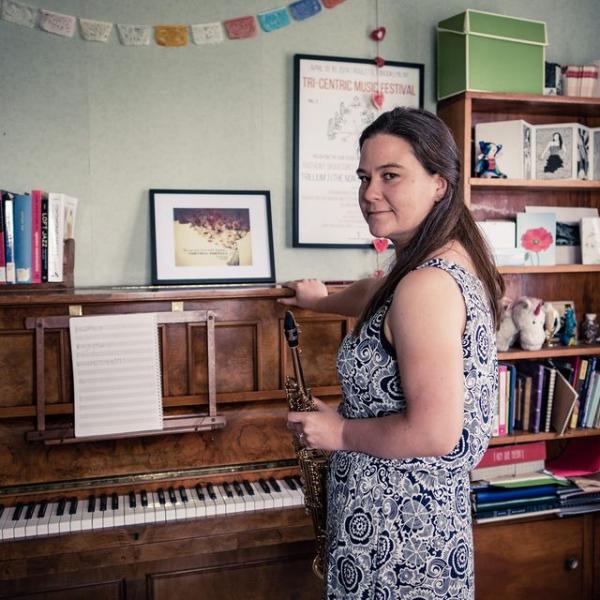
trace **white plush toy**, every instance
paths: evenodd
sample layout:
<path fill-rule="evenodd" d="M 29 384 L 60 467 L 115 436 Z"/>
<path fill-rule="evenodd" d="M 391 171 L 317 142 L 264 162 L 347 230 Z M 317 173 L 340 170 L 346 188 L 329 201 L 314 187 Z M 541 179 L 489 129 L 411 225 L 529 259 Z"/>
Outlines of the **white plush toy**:
<path fill-rule="evenodd" d="M 507 351 L 515 342 L 517 338 L 522 349 L 530 351 L 540 350 L 545 341 L 548 327 L 549 313 L 544 305 L 544 301 L 538 298 L 523 296 L 513 303 L 505 297 L 502 301 L 504 307 L 496 337 L 498 351 Z M 552 305 L 548 305 L 549 310 L 553 311 Z"/>

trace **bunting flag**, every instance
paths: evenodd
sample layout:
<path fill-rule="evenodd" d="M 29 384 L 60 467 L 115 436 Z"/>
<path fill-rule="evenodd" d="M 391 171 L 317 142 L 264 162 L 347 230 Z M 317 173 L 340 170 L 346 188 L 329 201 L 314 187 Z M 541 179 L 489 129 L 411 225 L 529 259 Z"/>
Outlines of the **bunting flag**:
<path fill-rule="evenodd" d="M 288 26 L 294 21 L 303 21 L 318 14 L 323 8 L 332 9 L 346 0 L 297 0 L 285 6 L 261 12 L 255 16 L 250 15 L 228 19 L 224 21 L 186 25 L 168 25 L 116 24 L 118 39 L 123 46 L 150 46 L 153 31 L 155 43 L 160 46 L 169 47 L 180 47 L 189 45 L 190 33 L 194 45 L 219 44 L 226 40 L 241 40 L 255 37 L 261 29 L 264 33 L 271 33 Z M 81 37 L 90 42 L 108 42 L 115 24 L 107 22 L 67 15 L 36 7 L 14 0 L 0 0 L 0 19 L 23 27 L 36 28 L 55 35 L 68 38 L 74 37 L 78 24 Z"/>

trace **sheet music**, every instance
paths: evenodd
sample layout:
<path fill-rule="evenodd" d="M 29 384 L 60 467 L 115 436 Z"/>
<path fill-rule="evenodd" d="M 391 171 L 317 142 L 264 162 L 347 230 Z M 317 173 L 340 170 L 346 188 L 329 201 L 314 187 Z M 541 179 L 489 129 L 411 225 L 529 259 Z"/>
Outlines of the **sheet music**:
<path fill-rule="evenodd" d="M 156 314 L 152 313 L 76 317 L 70 319 L 71 350 L 73 369 L 75 405 L 75 436 L 80 437 L 162 429 L 162 400 L 160 362 Z"/>

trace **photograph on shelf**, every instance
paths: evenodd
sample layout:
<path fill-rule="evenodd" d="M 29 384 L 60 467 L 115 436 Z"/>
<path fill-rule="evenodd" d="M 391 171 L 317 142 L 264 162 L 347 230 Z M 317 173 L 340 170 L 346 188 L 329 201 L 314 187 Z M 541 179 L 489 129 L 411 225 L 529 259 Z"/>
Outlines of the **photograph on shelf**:
<path fill-rule="evenodd" d="M 585 217 L 581 219 L 581 243 L 582 263 L 593 265 L 600 264 L 600 217 Z"/>
<path fill-rule="evenodd" d="M 562 345 L 566 346 L 573 345 L 577 342 L 578 337 L 577 332 L 577 316 L 575 304 L 574 300 L 545 300 L 546 304 L 551 304 L 554 309 L 558 314 L 559 324 L 554 334 L 549 341 L 549 345 Z"/>
<path fill-rule="evenodd" d="M 589 217 L 598 217 L 598 209 L 587 207 L 547 206 L 532 206 L 529 205 L 525 206 L 525 213 L 549 213 L 553 212 L 556 216 L 556 236 L 555 240 L 556 250 L 555 252 L 556 264 L 582 264 L 582 251 L 580 230 L 581 226 L 581 219 Z"/>
<path fill-rule="evenodd" d="M 556 218 L 555 213 L 527 213 L 517 213 L 517 223 L 516 230 L 517 248 L 521 248 L 525 253 L 525 260 L 524 264 L 527 266 L 547 266 L 556 264 L 555 256 Z"/>
<path fill-rule="evenodd" d="M 266 191 L 186 190 L 150 189 L 152 253 L 152 282 L 157 285 L 168 284 L 274 283 L 275 275 L 270 202 L 270 193 Z"/>
<path fill-rule="evenodd" d="M 294 84 L 293 245 L 297 247 L 371 247 L 373 238 L 363 217 L 357 201 L 359 182 L 356 173 L 359 157 L 358 139 L 362 131 L 382 113 L 398 106 L 423 108 L 424 68 L 422 64 L 387 61 L 379 68 L 372 59 L 360 59 L 306 55 L 294 55 Z"/>
<path fill-rule="evenodd" d="M 535 177 L 532 173 L 532 156 L 533 138 L 535 130 L 530 124 L 522 119 L 503 121 L 479 123 L 475 124 L 475 141 L 477 153 L 481 151 L 481 144 L 495 144 L 499 149 L 494 158 L 497 170 L 508 178 L 515 179 L 529 179 Z"/>
<path fill-rule="evenodd" d="M 561 123 L 559 124 L 539 125 L 535 127 L 535 163 L 534 167 L 536 179 L 546 180 L 559 179 L 590 179 L 590 147 L 589 130 L 586 126 L 576 123 Z"/>

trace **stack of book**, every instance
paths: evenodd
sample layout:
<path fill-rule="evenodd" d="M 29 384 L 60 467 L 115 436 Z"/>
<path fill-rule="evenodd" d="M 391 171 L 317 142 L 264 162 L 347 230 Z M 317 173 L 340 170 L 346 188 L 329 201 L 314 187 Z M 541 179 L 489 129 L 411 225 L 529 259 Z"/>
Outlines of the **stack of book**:
<path fill-rule="evenodd" d="M 61 193 L 47 193 L 41 190 L 34 190 L 29 193 L 18 194 L 6 191 L 0 192 L 0 284 L 30 284 L 63 281 L 63 264 L 64 240 L 73 239 L 77 199 Z"/>
<path fill-rule="evenodd" d="M 573 479 L 573 485 L 558 490 L 557 492 L 559 503 L 559 512 L 560 516 L 565 516 L 569 515 L 600 511 L 600 473 L 588 478 L 579 478 Z"/>

